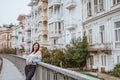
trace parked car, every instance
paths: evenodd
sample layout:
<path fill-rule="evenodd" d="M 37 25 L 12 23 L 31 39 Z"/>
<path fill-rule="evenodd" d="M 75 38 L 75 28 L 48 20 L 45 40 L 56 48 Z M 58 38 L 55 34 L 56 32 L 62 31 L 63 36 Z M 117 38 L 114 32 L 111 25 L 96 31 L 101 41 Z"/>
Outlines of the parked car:
<path fill-rule="evenodd" d="M 0 59 L 0 74 L 2 69 L 3 64 L 3 60 L 1 56 Z"/>

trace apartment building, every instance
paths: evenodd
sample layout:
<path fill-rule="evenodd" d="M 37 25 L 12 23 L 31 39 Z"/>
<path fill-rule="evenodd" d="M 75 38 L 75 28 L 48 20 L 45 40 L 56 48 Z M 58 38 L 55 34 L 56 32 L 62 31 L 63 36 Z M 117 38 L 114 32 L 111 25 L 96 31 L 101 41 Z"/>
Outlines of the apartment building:
<path fill-rule="evenodd" d="M 113 69 L 116 64 L 120 63 L 120 4 L 120 0 L 82 0 L 82 5 L 83 23 L 83 27 L 86 32 L 88 39 L 89 44 L 90 58 L 89 57 L 87 65 L 89 69 L 98 69 L 100 71 L 109 71 Z"/>
<path fill-rule="evenodd" d="M 115 65 L 115 64 L 120 63 L 120 15 L 120 0 L 30 0 L 32 1 L 28 4 L 31 8 L 30 16 L 28 26 L 31 26 L 31 43 L 35 42 L 35 41 L 39 42 L 42 46 L 46 46 L 50 49 L 60 48 L 64 48 L 66 44 L 69 44 L 72 38 L 77 39 L 78 37 L 82 39 L 83 31 L 85 31 L 88 38 L 89 45 L 90 57 L 87 61 L 87 68 L 90 69 L 98 69 L 98 71 L 109 71 L 113 69 Z"/>
<path fill-rule="evenodd" d="M 47 18 L 48 14 L 48 7 L 47 9 L 48 5 L 48 1 L 46 0 L 30 0 L 32 1 L 28 4 L 31 8 L 30 17 L 31 17 L 30 21 L 31 20 L 30 22 L 32 23 L 29 23 L 29 26 L 31 26 L 31 41 L 32 45 L 34 42 L 38 42 L 42 48 L 42 46 L 48 47 L 49 46 L 48 37 L 48 16 Z"/>
<path fill-rule="evenodd" d="M 5 27 L 1 27 L 0 30 L 0 50 L 6 48 L 11 48 L 11 32 L 10 28 L 7 28 L 7 26 Z"/>

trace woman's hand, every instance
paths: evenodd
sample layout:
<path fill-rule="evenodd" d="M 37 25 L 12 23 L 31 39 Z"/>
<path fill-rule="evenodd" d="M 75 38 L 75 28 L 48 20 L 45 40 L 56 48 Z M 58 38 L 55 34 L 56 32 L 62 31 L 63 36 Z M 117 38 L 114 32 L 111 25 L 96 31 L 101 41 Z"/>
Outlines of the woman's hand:
<path fill-rule="evenodd" d="M 32 60 L 31 62 L 26 62 L 26 65 L 31 65 L 32 64 Z"/>

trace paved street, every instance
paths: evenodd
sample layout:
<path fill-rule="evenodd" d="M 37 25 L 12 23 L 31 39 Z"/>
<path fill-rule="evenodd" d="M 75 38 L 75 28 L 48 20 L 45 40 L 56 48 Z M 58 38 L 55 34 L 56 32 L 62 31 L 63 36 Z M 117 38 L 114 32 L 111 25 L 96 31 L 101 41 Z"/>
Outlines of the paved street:
<path fill-rule="evenodd" d="M 11 63 L 11 62 L 4 58 L 3 61 L 3 66 L 0 76 L 0 80 L 24 80 L 23 76 L 22 75 L 19 71 L 14 65 L 14 64 Z"/>

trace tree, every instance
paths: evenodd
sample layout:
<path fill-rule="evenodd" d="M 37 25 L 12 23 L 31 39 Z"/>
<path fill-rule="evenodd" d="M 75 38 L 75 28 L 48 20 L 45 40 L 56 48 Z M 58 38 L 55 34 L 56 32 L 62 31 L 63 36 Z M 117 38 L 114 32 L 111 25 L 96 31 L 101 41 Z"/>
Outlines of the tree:
<path fill-rule="evenodd" d="M 66 47 L 64 51 L 65 53 L 65 61 L 66 67 L 79 67 L 80 68 L 85 66 L 86 65 L 86 61 L 89 54 L 87 47 L 88 45 L 87 41 L 87 37 L 85 36 L 85 32 L 84 35 L 82 39 L 82 41 L 80 38 L 74 39 L 71 40 L 70 44 L 66 45 Z"/>
<path fill-rule="evenodd" d="M 53 55 L 54 65 L 59 66 L 63 67 L 62 66 L 62 62 L 64 61 L 64 56 L 63 51 L 59 49 L 55 49 L 53 53 Z"/>

